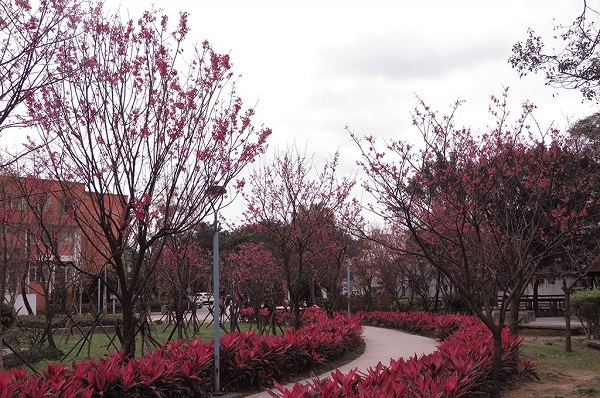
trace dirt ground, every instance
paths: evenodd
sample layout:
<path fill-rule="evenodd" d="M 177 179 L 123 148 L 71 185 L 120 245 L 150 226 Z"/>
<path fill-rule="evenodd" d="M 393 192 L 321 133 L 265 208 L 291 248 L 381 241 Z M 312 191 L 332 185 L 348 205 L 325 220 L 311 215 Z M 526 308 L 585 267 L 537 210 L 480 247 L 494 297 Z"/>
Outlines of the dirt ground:
<path fill-rule="evenodd" d="M 583 338 L 573 340 L 573 353 L 564 353 L 564 338 L 548 337 L 525 337 L 525 344 L 524 355 L 534 359 L 538 364 L 538 371 L 539 381 L 525 382 L 520 382 L 512 389 L 501 395 L 505 398 L 542 397 L 559 398 L 600 397 L 600 350 L 587 347 Z"/>
<path fill-rule="evenodd" d="M 503 398 L 543 397 L 556 398 L 587 397 L 600 397 L 600 371 L 595 373 L 570 371 L 571 372 L 548 372 L 539 375 L 541 380 L 531 382 L 521 383 L 511 390 L 504 393 Z"/>

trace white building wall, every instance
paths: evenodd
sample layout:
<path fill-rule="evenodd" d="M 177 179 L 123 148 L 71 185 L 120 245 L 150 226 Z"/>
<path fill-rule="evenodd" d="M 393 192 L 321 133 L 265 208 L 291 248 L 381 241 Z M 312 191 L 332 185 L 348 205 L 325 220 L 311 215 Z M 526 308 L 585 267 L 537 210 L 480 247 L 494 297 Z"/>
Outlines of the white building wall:
<path fill-rule="evenodd" d="M 554 281 L 553 284 L 547 280 L 540 282 L 538 286 L 538 295 L 564 295 L 562 288 L 562 279 Z M 524 292 L 524 295 L 533 295 L 533 283 L 530 283 Z M 568 285 L 572 282 L 572 278 L 567 278 L 567 283 Z"/>
<path fill-rule="evenodd" d="M 14 307 L 18 315 L 27 315 L 27 311 L 21 294 L 17 294 Z M 33 311 L 34 315 L 36 315 L 36 306 L 37 302 L 35 294 L 26 294 L 29 303 Z M 5 295 L 5 301 L 10 302 L 10 295 Z"/>

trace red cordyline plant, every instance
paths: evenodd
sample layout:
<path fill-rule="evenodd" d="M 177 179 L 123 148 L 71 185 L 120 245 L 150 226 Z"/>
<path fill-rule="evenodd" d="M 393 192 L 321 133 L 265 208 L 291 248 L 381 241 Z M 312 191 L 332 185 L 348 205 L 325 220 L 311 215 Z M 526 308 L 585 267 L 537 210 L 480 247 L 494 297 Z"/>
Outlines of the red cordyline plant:
<path fill-rule="evenodd" d="M 62 364 L 48 365 L 45 371 L 38 375 L 29 374 L 23 369 L 13 369 L 9 371 L 0 371 L 0 398 L 40 397 L 139 397 L 163 396 L 182 397 L 212 397 L 213 344 L 195 339 L 190 341 L 179 340 L 169 343 L 149 355 L 124 362 L 121 354 L 115 352 L 103 359 L 74 362 L 70 367 Z M 311 309 L 305 314 L 308 327 L 276 336 L 260 336 L 253 332 L 231 333 L 221 339 L 223 387 L 231 391 L 272 385 L 274 378 L 284 378 L 307 370 L 314 365 L 333 360 L 357 345 L 362 341 L 360 324 L 357 319 L 348 319 L 344 315 L 329 319 L 323 310 Z"/>
<path fill-rule="evenodd" d="M 216 210 L 223 198 L 212 195 L 215 185 L 235 190 L 234 180 L 244 167 L 264 151 L 270 129 L 256 127 L 252 124 L 253 108 L 245 108 L 236 93 L 229 55 L 216 53 L 207 41 L 196 47 L 185 44 L 189 31 L 187 14 L 181 14 L 174 29 L 169 27 L 167 16 L 154 11 L 145 12 L 137 21 L 122 21 L 119 16 L 105 17 L 99 5 L 85 21 L 75 40 L 60 47 L 56 61 L 59 70 L 71 78 L 44 87 L 28 99 L 29 114 L 38 127 L 38 136 L 32 139 L 32 146 L 42 146 L 43 150 L 36 154 L 38 164 L 44 164 L 47 177 L 62 182 L 82 182 L 90 193 L 74 216 L 91 241 L 99 242 L 97 249 L 104 258 L 105 265 L 113 269 L 118 282 L 106 281 L 109 289 L 123 305 L 123 348 L 129 357 L 135 353 L 135 329 L 134 307 L 156 268 L 156 261 L 149 261 L 148 251 L 159 252 L 165 237 L 181 234 L 194 227 L 209 213 Z"/>
<path fill-rule="evenodd" d="M 253 308 L 241 308 L 239 311 L 239 317 L 246 322 L 267 323 L 274 320 L 276 321 L 274 323 L 279 325 L 283 328 L 293 325 L 295 321 L 295 317 L 289 307 L 279 306 L 274 309 L 263 308 L 256 314 Z M 302 313 L 302 319 L 304 323 L 313 323 L 319 320 L 323 310 L 321 307 L 316 306 L 312 306 L 304 309 Z M 337 314 L 329 314 L 330 317 L 337 316 Z"/>
<path fill-rule="evenodd" d="M 419 357 L 392 359 L 388 365 L 380 363 L 364 372 L 353 370 L 346 374 L 336 371 L 332 372 L 331 377 L 320 380 L 316 379 L 307 384 L 298 383 L 288 390 L 276 384 L 276 391 L 269 394 L 274 397 L 306 397 L 317 396 L 325 398 L 336 397 L 462 397 L 488 394 L 490 389 L 490 375 L 494 352 L 493 337 L 480 321 L 471 316 L 441 315 L 426 313 L 404 313 L 373 312 L 359 314 L 362 324 L 399 329 L 443 339 L 435 353 Z M 535 379 L 534 365 L 530 360 L 519 360 L 519 348 L 521 340 L 512 335 L 505 329 L 502 335 L 502 346 L 503 350 L 501 374 L 503 382 L 508 382 L 517 376 Z"/>
<path fill-rule="evenodd" d="M 359 321 L 364 324 L 401 329 L 442 339 L 435 353 L 418 358 L 392 359 L 388 365 L 381 363 L 364 373 L 355 371 L 345 374 L 334 372 L 331 378 L 303 385 L 297 384 L 289 391 L 278 385 L 278 392 L 270 395 L 288 397 L 311 396 L 318 394 L 323 397 L 460 397 L 489 392 L 491 363 L 494 355 L 493 338 L 480 321 L 471 316 L 441 315 L 426 313 L 362 313 L 350 319 L 340 314 L 331 319 L 322 310 L 310 309 L 305 313 L 307 326 L 298 330 L 292 329 L 285 334 L 267 337 L 250 332 L 228 334 L 221 341 L 223 384 L 229 391 L 270 386 L 275 380 L 305 371 L 316 364 L 333 360 L 361 342 Z M 74 397 L 111 396 L 127 397 L 162 396 L 209 397 L 212 385 L 212 343 L 203 343 L 196 339 L 191 341 L 175 341 L 142 358 L 123 362 L 120 354 L 115 353 L 103 359 L 74 362 L 71 368 L 62 364 L 50 365 L 41 375 L 30 375 L 22 368 L 0 373 L 0 397 L 36 397 L 51 396 Z M 501 374 L 503 380 L 507 382 L 515 376 L 534 377 L 532 361 L 518 359 L 520 340 L 505 329 L 502 336 L 503 352 Z"/>
<path fill-rule="evenodd" d="M 569 137 L 554 130 L 537 134 L 528 126 L 534 107 L 524 103 L 522 113 L 511 127 L 508 123 L 507 92 L 500 98 L 492 98 L 491 112 L 497 123 L 489 132 L 477 134 L 468 128 L 457 128 L 453 121 L 454 108 L 449 116 L 441 117 L 423 103 L 414 111 L 414 124 L 423 135 L 422 147 L 416 148 L 405 142 L 393 141 L 382 144 L 372 137 L 361 138 L 351 135 L 363 153 L 362 165 L 368 176 L 366 186 L 379 203 L 376 208 L 406 240 L 395 248 L 399 252 L 421 258 L 436 267 L 447 278 L 471 309 L 493 334 L 496 348 L 493 370 L 495 383 L 494 395 L 498 397 L 500 364 L 502 355 L 501 336 L 509 304 L 513 310 L 511 317 L 512 329 L 515 333 L 520 297 L 532 277 L 546 260 L 563 255 L 566 246 L 577 236 L 591 230 L 588 210 L 597 207 L 593 174 L 582 160 L 584 156 L 581 150 Z"/>
<path fill-rule="evenodd" d="M 269 321 L 271 324 L 272 329 L 275 323 L 274 333 L 277 333 L 276 325 L 287 326 L 294 324 L 294 317 L 292 313 L 290 313 L 290 307 L 278 306 L 280 308 L 261 308 L 257 316 L 253 308 L 241 308 L 239 311 L 239 317 L 248 322 L 264 323 L 265 327 L 269 327 Z M 273 329 L 269 330 L 273 332 Z"/>

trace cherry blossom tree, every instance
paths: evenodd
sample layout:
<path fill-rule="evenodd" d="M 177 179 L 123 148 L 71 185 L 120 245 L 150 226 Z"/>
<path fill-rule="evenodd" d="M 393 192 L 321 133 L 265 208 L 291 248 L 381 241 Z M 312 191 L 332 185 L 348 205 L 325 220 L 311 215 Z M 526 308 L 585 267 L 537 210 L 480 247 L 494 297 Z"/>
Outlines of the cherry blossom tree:
<path fill-rule="evenodd" d="M 374 257 L 380 259 L 375 263 L 375 268 L 377 273 L 377 277 L 384 291 L 396 300 L 402 292 L 403 284 L 402 272 L 403 264 L 401 263 L 399 254 L 391 248 L 398 246 L 397 240 L 402 238 L 402 237 L 379 228 L 371 228 L 370 232 L 366 235 L 373 237 L 373 249 L 377 252 Z"/>
<path fill-rule="evenodd" d="M 21 244 L 25 246 L 27 254 L 27 261 L 29 278 L 27 282 L 30 288 L 42 296 L 45 302 L 44 315 L 46 319 L 46 326 L 40 342 L 47 341 L 50 348 L 57 350 L 53 335 L 53 318 L 60 312 L 70 314 L 71 309 L 68 304 L 73 304 L 76 284 L 80 282 L 79 273 L 74 271 L 80 266 L 81 256 L 81 236 L 79 228 L 72 216 L 76 208 L 60 206 L 63 195 L 60 185 L 48 180 L 41 179 L 36 176 L 16 177 L 13 181 L 14 192 L 22 199 L 24 219 L 19 228 L 26 233 L 26 238 L 21 240 Z"/>
<path fill-rule="evenodd" d="M 496 119 L 495 127 L 479 136 L 470 129 L 454 127 L 453 117 L 457 104 L 449 116 L 441 117 L 423 103 L 414 112 L 414 125 L 422 131 L 423 143 L 419 149 L 400 141 L 387 142 L 383 150 L 373 137 L 362 138 L 352 135 L 363 154 L 363 167 L 369 178 L 367 187 L 377 200 L 375 208 L 401 233 L 410 237 L 410 243 L 397 248 L 401 252 L 422 258 L 443 273 L 474 314 L 484 322 L 494 337 L 495 349 L 493 364 L 494 396 L 499 396 L 500 359 L 502 354 L 501 335 L 509 306 L 515 313 L 523 291 L 544 259 L 555 254 L 573 234 L 585 227 L 587 211 L 597 199 L 593 196 L 581 197 L 580 192 L 590 192 L 587 188 L 592 184 L 577 150 L 568 137 L 553 130 L 545 136 L 535 134 L 527 125 L 534 107 L 524 103 L 523 112 L 511 128 L 508 124 L 507 93 L 501 98 L 494 98 L 490 111 Z"/>
<path fill-rule="evenodd" d="M 212 254 L 183 236 L 170 236 L 159 254 L 156 277 L 158 290 L 166 294 L 173 303 L 172 309 L 175 320 L 175 326 L 169 338 L 170 341 L 176 331 L 179 339 L 184 338 L 185 322 L 185 313 L 191 308 L 195 314 L 195 302 L 191 301 L 192 290 L 194 286 L 198 285 L 206 274 L 205 270 L 212 264 Z"/>
<path fill-rule="evenodd" d="M 55 57 L 60 53 L 60 49 L 73 38 L 73 33 L 80 22 L 83 11 L 79 0 L 42 0 L 37 2 L 23 1 L 4 1 L 0 3 L 0 132 L 10 128 L 25 126 L 28 122 L 23 104 L 32 93 L 47 85 L 66 77 L 56 70 Z M 4 301 L 6 272 L 0 272 L 1 283 L 0 296 Z M 2 160 L 4 167 L 13 160 Z"/>
<path fill-rule="evenodd" d="M 66 0 L 14 1 L 0 2 L 0 132 L 7 128 L 20 126 L 24 124 L 25 108 L 22 113 L 19 108 L 33 92 L 67 77 L 64 73 L 59 71 L 56 58 L 72 38 L 81 20 L 84 11 L 79 0 Z"/>
<path fill-rule="evenodd" d="M 338 159 L 337 153 L 318 173 L 311 159 L 298 152 L 295 147 L 282 153 L 277 153 L 270 164 L 265 164 L 253 170 L 249 178 L 251 182 L 250 193 L 244 193 L 248 209 L 245 214 L 248 223 L 258 226 L 261 240 L 282 266 L 292 309 L 294 313 L 296 326 L 300 326 L 300 310 L 299 301 L 303 299 L 302 294 L 307 288 L 310 269 L 307 259 L 311 245 L 319 244 L 318 240 L 322 231 L 328 228 L 332 219 L 342 218 L 351 202 L 350 197 L 353 182 L 345 178 L 338 181 L 336 174 Z"/>
<path fill-rule="evenodd" d="M 349 226 L 345 227 L 332 218 L 318 233 L 317 237 L 307 251 L 306 261 L 309 267 L 308 277 L 309 287 L 309 296 L 308 305 L 322 305 L 330 316 L 338 309 L 342 301 L 342 289 L 350 259 L 355 254 L 357 243 L 349 232 Z M 327 297 L 319 300 L 317 296 L 317 289 L 325 293 Z M 359 211 L 346 214 L 342 219 L 348 220 L 349 215 L 359 216 Z"/>
<path fill-rule="evenodd" d="M 246 242 L 239 245 L 236 250 L 228 254 L 226 260 L 228 275 L 235 283 L 238 292 L 245 296 L 249 301 L 253 309 L 259 332 L 264 333 L 267 329 L 268 325 L 262 323 L 263 320 L 260 314 L 261 305 L 267 303 L 272 303 L 275 297 L 281 289 L 284 284 L 283 270 L 274 257 L 271 252 L 266 249 L 262 243 Z M 277 332 L 273 329 L 273 333 Z"/>
<path fill-rule="evenodd" d="M 24 205 L 24 199 L 16 188 L 14 182 L 14 173 L 6 169 L 0 179 L 0 297 L 3 303 L 6 297 L 10 295 L 9 302 L 14 304 L 16 296 L 20 292 L 19 287 L 27 272 L 26 266 L 27 262 L 27 251 L 23 239 L 26 235 Z M 4 327 L 0 324 L 0 367 L 3 367 L 4 335 Z"/>
<path fill-rule="evenodd" d="M 188 33 L 187 14 L 181 13 L 175 30 L 169 30 L 168 17 L 155 11 L 147 11 L 136 21 L 122 21 L 118 15 L 105 17 L 99 5 L 84 23 L 75 40 L 61 52 L 58 69 L 69 78 L 44 87 L 28 99 L 29 114 L 39 127 L 39 138 L 32 140 L 32 146 L 44 146 L 38 160 L 45 163 L 48 177 L 66 184 L 70 181 L 83 183 L 89 193 L 84 200 L 75 196 L 69 199 L 79 204 L 74 216 L 84 233 L 92 237 L 104 259 L 96 268 L 107 266 L 114 270 L 117 282 L 105 281 L 123 308 L 123 349 L 127 356 L 134 356 L 137 323 L 133 309 L 157 267 L 156 256 L 146 256 L 153 246 L 167 237 L 183 233 L 195 227 L 210 213 L 218 210 L 227 196 L 209 194 L 217 187 L 220 192 L 235 190 L 237 177 L 244 167 L 264 151 L 270 129 L 255 127 L 252 123 L 253 109 L 245 107 L 237 95 L 229 56 L 216 53 L 207 41 L 194 48 L 185 44 Z"/>
<path fill-rule="evenodd" d="M 374 291 L 379 281 L 378 265 L 380 265 L 378 255 L 378 250 L 381 246 L 373 240 L 362 240 L 356 254 L 351 261 L 351 276 L 353 285 L 352 290 L 359 290 L 365 311 L 370 311 L 375 310 L 373 301 L 375 293 Z"/>

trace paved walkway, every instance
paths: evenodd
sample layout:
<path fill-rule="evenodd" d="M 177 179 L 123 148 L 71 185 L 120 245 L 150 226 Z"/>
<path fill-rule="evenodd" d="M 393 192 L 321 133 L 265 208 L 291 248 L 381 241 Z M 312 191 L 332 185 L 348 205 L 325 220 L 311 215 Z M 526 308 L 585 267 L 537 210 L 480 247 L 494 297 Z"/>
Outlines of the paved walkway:
<path fill-rule="evenodd" d="M 363 335 L 366 347 L 364 353 L 357 359 L 345 365 L 338 368 L 342 373 L 347 373 L 351 370 L 356 368 L 360 371 L 365 371 L 381 362 L 385 365 L 389 365 L 390 359 L 408 358 L 416 354 L 419 356 L 434 352 L 437 348 L 437 341 L 424 337 L 410 334 L 396 330 L 364 326 L 363 329 Z M 248 398 L 269 398 L 268 393 L 264 392 L 249 396 Z M 316 377 L 322 378 L 329 377 L 330 372 Z M 292 388 L 294 382 L 283 387 Z M 311 379 L 300 381 L 305 383 L 312 380 Z"/>
<path fill-rule="evenodd" d="M 525 328 L 530 327 L 538 328 L 559 329 L 565 329 L 565 317 L 537 317 L 534 321 L 520 325 Z M 581 328 L 583 327 L 580 321 L 575 317 L 571 317 L 570 323 L 572 328 Z"/>

